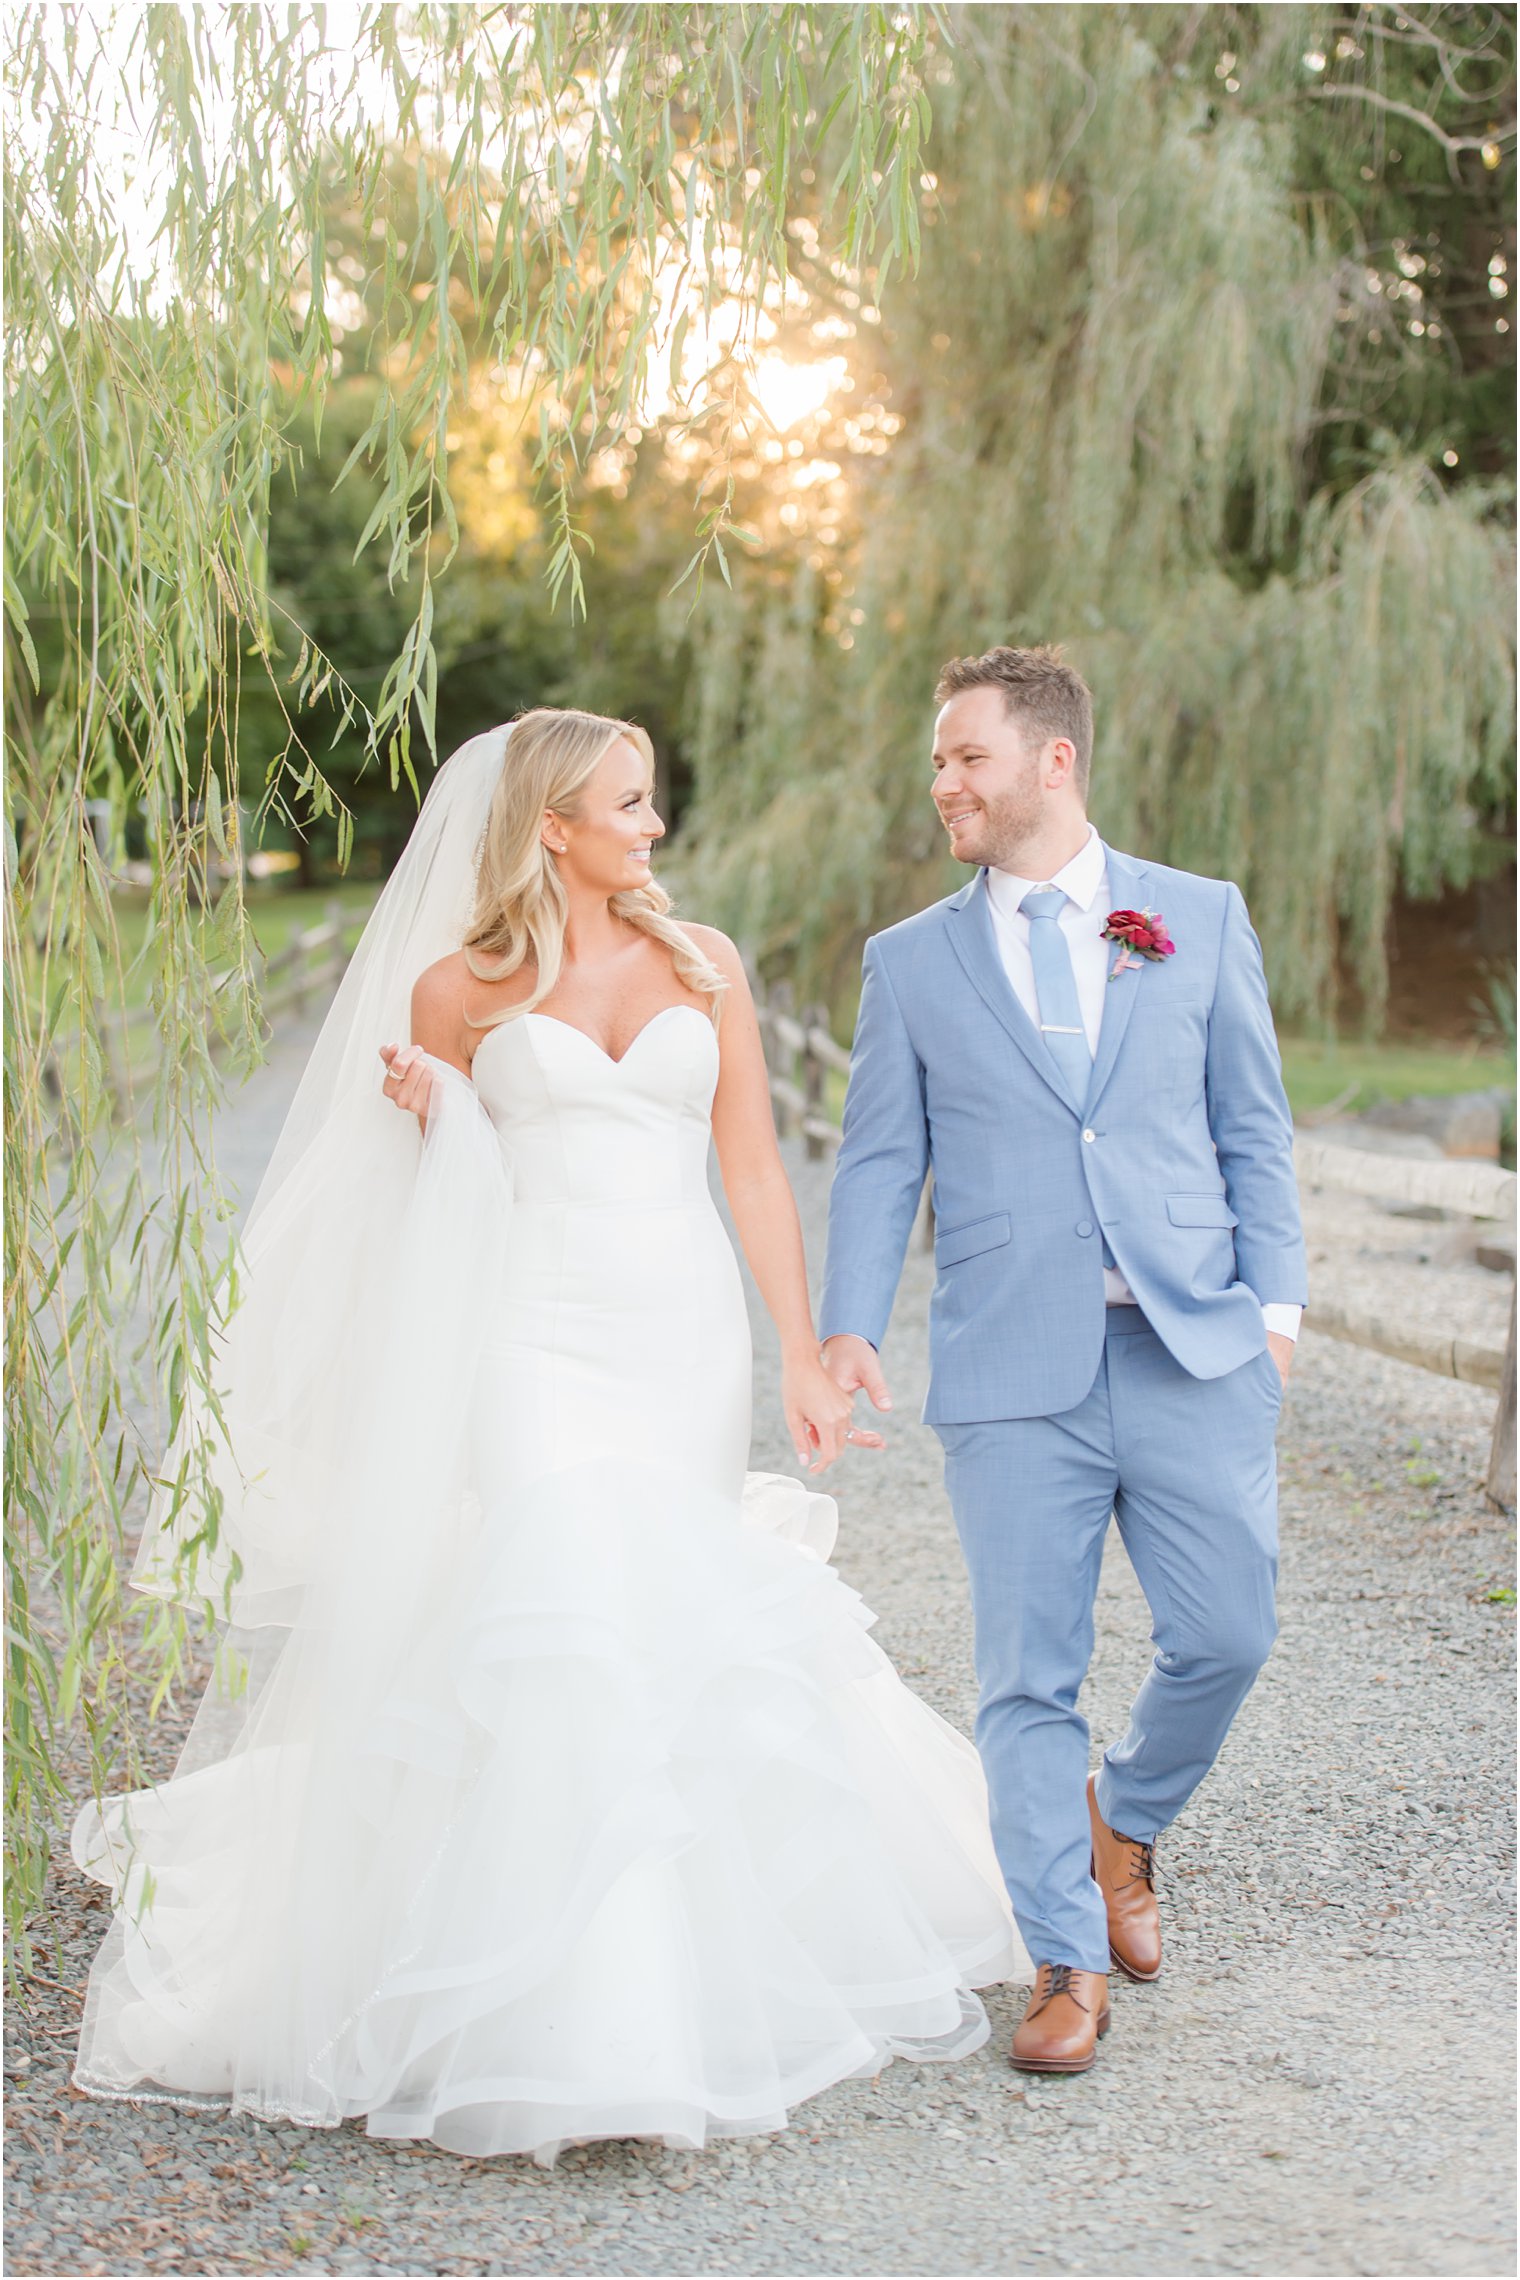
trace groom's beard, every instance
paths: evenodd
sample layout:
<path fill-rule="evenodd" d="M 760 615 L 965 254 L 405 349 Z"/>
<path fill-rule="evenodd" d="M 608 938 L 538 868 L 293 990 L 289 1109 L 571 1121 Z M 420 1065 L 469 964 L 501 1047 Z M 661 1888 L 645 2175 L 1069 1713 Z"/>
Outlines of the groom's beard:
<path fill-rule="evenodd" d="M 1036 770 L 1031 769 L 1028 781 L 982 801 L 981 810 L 969 831 L 955 842 L 956 858 L 970 864 L 989 865 L 1024 875 L 1020 859 L 1024 850 L 1036 839 L 1044 820 L 1044 808 Z"/>

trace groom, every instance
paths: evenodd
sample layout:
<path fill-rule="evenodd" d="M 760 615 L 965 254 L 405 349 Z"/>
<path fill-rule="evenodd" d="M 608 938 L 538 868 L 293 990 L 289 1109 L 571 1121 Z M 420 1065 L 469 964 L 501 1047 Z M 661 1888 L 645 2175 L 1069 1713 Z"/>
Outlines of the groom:
<path fill-rule="evenodd" d="M 1154 1980 L 1162 1962 L 1152 1849 L 1207 1772 L 1275 1637 L 1276 1425 L 1306 1290 L 1290 1128 L 1259 948 L 1237 887 L 1122 855 L 1101 840 L 1085 815 L 1093 726 L 1090 691 L 1054 649 L 1000 647 L 946 666 L 937 685 L 932 795 L 957 859 L 978 868 L 961 891 L 869 940 L 831 1208 L 821 1327 L 825 1363 L 841 1386 L 889 1407 L 878 1358 L 926 1171 L 933 1168 L 937 1228 L 926 1419 L 937 1432 L 972 1591 L 980 1698 L 977 1725 L 1000 1864 L 1038 1978 L 1011 2054 L 1024 2070 L 1074 2073 L 1090 2066 L 1108 2022 L 1107 1968 Z M 1150 1605 L 1155 1656 L 1123 1735 L 1088 1781 L 1088 1729 L 1076 1706 L 1092 1649 L 1094 1596 L 1111 1512 Z"/>

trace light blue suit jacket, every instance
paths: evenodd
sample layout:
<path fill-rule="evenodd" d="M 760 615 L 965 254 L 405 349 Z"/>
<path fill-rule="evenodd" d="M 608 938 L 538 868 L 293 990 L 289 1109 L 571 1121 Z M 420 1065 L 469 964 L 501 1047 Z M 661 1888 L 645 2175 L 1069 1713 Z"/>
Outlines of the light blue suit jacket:
<path fill-rule="evenodd" d="M 1220 1377 L 1265 1349 L 1261 1301 L 1306 1301 L 1306 1267 L 1292 1157 L 1292 1131 L 1258 943 L 1237 886 L 1106 851 L 1111 907 L 1161 909 L 1177 950 L 1163 961 L 1140 960 L 1109 980 L 1089 1089 L 1076 1099 L 1005 976 L 982 870 L 960 892 L 869 939 L 831 1207 L 820 1336 L 851 1332 L 881 1346 L 927 1169 L 933 1167 L 937 1226 L 926 1422 L 1054 1415 L 1079 1403 L 1094 1383 L 1104 1343 L 1103 1236 L 1155 1332 L 1193 1377 Z"/>

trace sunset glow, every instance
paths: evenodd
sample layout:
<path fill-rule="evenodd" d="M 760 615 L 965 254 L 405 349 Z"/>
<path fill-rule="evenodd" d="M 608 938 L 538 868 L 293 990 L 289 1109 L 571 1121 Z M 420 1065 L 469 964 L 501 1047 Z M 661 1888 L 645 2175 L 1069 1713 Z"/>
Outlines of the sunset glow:
<path fill-rule="evenodd" d="M 847 361 L 840 356 L 794 365 L 781 355 L 771 354 L 760 359 L 754 368 L 753 391 L 771 424 L 783 432 L 819 410 L 847 373 Z"/>

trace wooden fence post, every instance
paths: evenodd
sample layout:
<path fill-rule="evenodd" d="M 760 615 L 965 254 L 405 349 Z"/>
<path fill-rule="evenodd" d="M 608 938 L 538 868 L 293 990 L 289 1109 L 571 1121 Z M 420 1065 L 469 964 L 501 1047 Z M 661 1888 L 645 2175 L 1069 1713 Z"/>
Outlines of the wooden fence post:
<path fill-rule="evenodd" d="M 308 957 L 302 930 L 294 935 L 289 946 L 292 977 L 290 1002 L 291 1008 L 298 1018 L 303 1017 L 306 1011 L 307 995 L 306 990 Z"/>
<path fill-rule="evenodd" d="M 1517 1433 L 1516 1414 L 1517 1388 L 1516 1302 L 1512 1291 L 1511 1311 L 1485 1490 L 1489 1502 L 1501 1509 L 1513 1508 L 1516 1503 Z"/>
<path fill-rule="evenodd" d="M 771 1016 L 770 1031 L 773 1076 L 779 1080 L 774 1092 L 778 1131 L 784 1138 L 792 1133 L 798 1120 L 796 1114 L 795 1049 L 784 1042 L 785 1034 L 791 1023 L 794 995 L 790 980 L 782 979 L 772 984 L 767 993 L 768 1010 Z"/>
<path fill-rule="evenodd" d="M 327 977 L 334 989 L 341 982 L 347 963 L 343 942 L 343 918 L 341 902 L 335 897 L 330 897 L 324 905 L 324 923 L 332 929 L 332 945 L 327 964 Z"/>
<path fill-rule="evenodd" d="M 804 1043 L 803 1056 L 804 1128 L 807 1159 L 814 1161 L 821 1160 L 827 1151 L 822 1129 L 824 1117 L 826 1072 L 824 1061 L 811 1042 L 811 1032 L 816 1029 L 827 1030 L 829 1021 L 828 1007 L 815 1003 L 805 1009 L 802 1017 L 804 1030 L 809 1033 Z"/>

